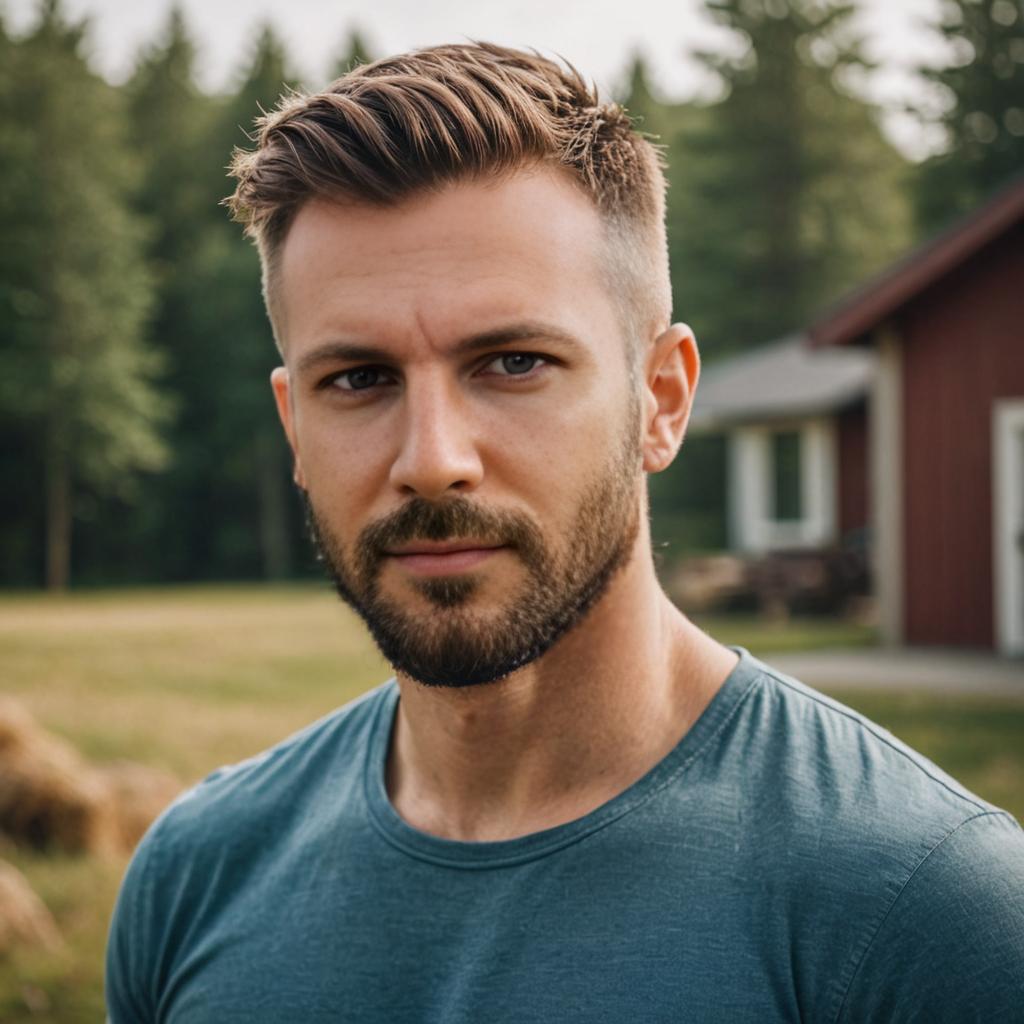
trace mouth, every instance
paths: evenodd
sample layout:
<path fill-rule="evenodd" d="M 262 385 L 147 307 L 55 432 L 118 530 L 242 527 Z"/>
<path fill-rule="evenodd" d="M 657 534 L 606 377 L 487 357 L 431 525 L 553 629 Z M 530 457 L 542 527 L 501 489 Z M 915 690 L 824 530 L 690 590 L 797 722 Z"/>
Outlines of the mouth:
<path fill-rule="evenodd" d="M 476 567 L 499 552 L 505 550 L 507 546 L 474 540 L 444 541 L 446 542 L 416 541 L 393 547 L 386 552 L 388 558 L 407 571 L 420 576 L 438 576 L 459 573 Z"/>

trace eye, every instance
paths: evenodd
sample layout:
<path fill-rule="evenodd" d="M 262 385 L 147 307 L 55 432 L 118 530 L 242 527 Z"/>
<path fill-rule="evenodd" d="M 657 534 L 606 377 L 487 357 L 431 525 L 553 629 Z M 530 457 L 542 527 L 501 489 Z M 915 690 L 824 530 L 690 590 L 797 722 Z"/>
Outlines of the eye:
<path fill-rule="evenodd" d="M 487 370 L 496 371 L 500 376 L 521 376 L 529 373 L 545 361 L 542 357 L 528 353 L 513 352 L 496 357 L 487 364 Z"/>
<path fill-rule="evenodd" d="M 390 375 L 380 367 L 364 366 L 342 372 L 333 376 L 325 383 L 329 386 L 345 391 L 362 391 L 390 382 Z"/>

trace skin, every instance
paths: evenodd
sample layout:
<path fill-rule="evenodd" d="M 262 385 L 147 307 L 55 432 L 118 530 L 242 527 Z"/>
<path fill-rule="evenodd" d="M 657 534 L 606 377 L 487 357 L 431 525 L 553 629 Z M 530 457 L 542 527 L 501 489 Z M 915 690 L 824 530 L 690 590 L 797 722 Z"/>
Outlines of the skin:
<path fill-rule="evenodd" d="M 629 560 L 588 615 L 545 655 L 497 683 L 457 689 L 426 687 L 399 674 L 400 702 L 385 775 L 390 799 L 406 823 L 432 834 L 461 841 L 499 841 L 556 826 L 587 814 L 638 780 L 681 740 L 737 662 L 737 656 L 697 629 L 667 600 L 653 572 L 643 473 L 665 470 L 680 446 L 700 370 L 693 333 L 683 323 L 652 330 L 642 353 L 640 380 L 631 386 L 622 326 L 599 264 L 602 225 L 592 202 L 558 170 L 538 168 L 493 181 L 466 181 L 388 208 L 313 200 L 300 210 L 283 245 L 280 278 L 285 364 L 271 375 L 277 408 L 295 458 L 295 477 L 340 542 L 350 546 L 362 528 L 416 496 L 437 502 L 453 495 L 530 514 L 556 546 L 570 528 L 578 499 L 628 427 L 629 387 L 641 388 L 635 501 L 642 523 Z M 499 550 L 482 558 L 453 555 L 449 572 L 478 574 L 474 610 L 483 620 L 513 598 L 524 574 L 514 554 Z M 413 574 L 439 570 L 435 560 L 393 558 L 385 565 L 380 584 L 389 597 L 423 617 L 440 615 L 412 585 Z M 501 357 L 518 353 L 540 356 L 526 375 L 510 375 Z"/>

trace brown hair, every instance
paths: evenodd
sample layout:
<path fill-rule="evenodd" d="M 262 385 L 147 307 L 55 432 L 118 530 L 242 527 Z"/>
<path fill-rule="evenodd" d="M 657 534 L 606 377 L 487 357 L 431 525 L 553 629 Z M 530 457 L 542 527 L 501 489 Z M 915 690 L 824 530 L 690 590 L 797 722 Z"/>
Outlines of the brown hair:
<path fill-rule="evenodd" d="M 386 205 L 463 178 L 506 174 L 538 162 L 564 166 L 594 202 L 608 230 L 611 282 L 633 331 L 646 335 L 651 327 L 667 325 L 670 306 L 664 223 L 664 176 L 658 150 L 637 131 L 620 105 L 602 102 L 575 69 L 537 55 L 484 43 L 435 47 L 358 66 L 320 93 L 286 95 L 275 110 L 258 119 L 255 151 L 235 150 L 230 170 L 238 186 L 225 202 L 260 250 L 266 306 L 274 324 L 274 286 L 280 249 L 299 206 L 312 197 L 338 197 Z"/>

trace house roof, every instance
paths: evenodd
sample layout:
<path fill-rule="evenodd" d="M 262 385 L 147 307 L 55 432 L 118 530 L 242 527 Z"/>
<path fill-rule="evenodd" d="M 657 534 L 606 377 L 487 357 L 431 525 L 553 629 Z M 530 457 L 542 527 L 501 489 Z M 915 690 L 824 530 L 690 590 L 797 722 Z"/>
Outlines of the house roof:
<path fill-rule="evenodd" d="M 1000 191 L 985 205 L 953 224 L 950 228 L 912 251 L 902 259 L 841 300 L 814 322 L 807 331 L 812 346 L 846 345 L 865 342 L 867 334 L 984 247 L 1024 219 L 1024 177 L 1016 179 Z"/>
<path fill-rule="evenodd" d="M 875 361 L 874 354 L 863 350 L 814 351 L 809 347 L 805 336 L 796 335 L 707 367 L 701 374 L 690 420 L 691 427 L 698 430 L 711 430 L 736 424 L 804 417 L 835 412 L 867 393 Z"/>

